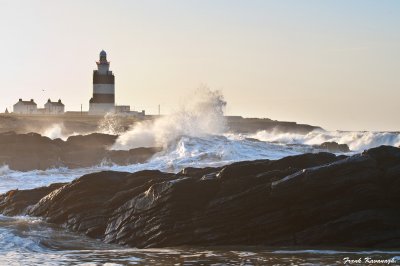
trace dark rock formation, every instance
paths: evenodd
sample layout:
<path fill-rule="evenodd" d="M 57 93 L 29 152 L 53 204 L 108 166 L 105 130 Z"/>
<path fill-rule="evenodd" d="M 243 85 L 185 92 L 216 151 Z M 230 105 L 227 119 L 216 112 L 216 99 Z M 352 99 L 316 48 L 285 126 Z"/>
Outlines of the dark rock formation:
<path fill-rule="evenodd" d="M 7 215 L 14 215 L 23 214 L 26 210 L 24 209 L 28 206 L 36 204 L 38 201 L 56 189 L 60 188 L 62 186 L 66 183 L 54 183 L 47 187 L 42 187 L 34 189 L 28 190 L 17 190 L 19 189 L 8 191 L 7 193 L 0 195 L 0 213 Z"/>
<path fill-rule="evenodd" d="M 350 150 L 347 144 L 339 144 L 336 142 L 325 142 L 319 145 L 315 145 L 312 147 L 319 149 L 326 150 L 326 151 L 335 153 L 342 152 L 350 152 Z"/>
<path fill-rule="evenodd" d="M 108 242 L 138 247 L 160 247 L 186 245 L 254 245 L 305 246 L 340 246 L 372 248 L 399 248 L 400 242 L 400 148 L 381 146 L 350 157 L 333 155 L 328 153 L 308 154 L 288 157 L 275 161 L 265 160 L 235 163 L 221 168 L 188 168 L 177 174 L 169 174 L 156 171 L 144 171 L 135 173 L 103 172 L 86 175 L 68 184 L 58 188 L 39 200 L 39 189 L 24 191 L 24 201 L 14 205 L 17 196 L 23 194 L 9 192 L 0 198 L 0 211 L 46 217 L 49 222 L 65 225 L 65 227 Z M 30 192 L 33 198 L 28 200 Z"/>
<path fill-rule="evenodd" d="M 122 165 L 143 162 L 147 160 L 153 155 L 161 149 L 155 148 L 140 148 L 127 151 L 109 151 L 108 148 L 116 141 L 117 136 L 104 134 L 95 133 L 83 136 L 71 136 L 65 141 L 58 139 L 53 140 L 35 133 L 21 134 L 17 134 L 13 132 L 0 133 L 0 164 L 7 164 L 11 169 L 15 170 L 26 171 L 36 169 L 42 170 L 53 167 L 67 167 L 72 168 L 93 166 L 105 162 L 113 163 Z"/>
<path fill-rule="evenodd" d="M 278 132 L 286 133 L 289 132 L 291 133 L 306 134 L 314 130 L 322 130 L 322 127 L 313 126 L 305 124 L 298 124 L 295 122 L 290 122 L 273 120 L 265 118 L 264 119 L 256 118 L 245 118 L 238 116 L 227 116 L 227 125 L 230 131 L 240 133 L 253 133 L 262 130 Z"/>

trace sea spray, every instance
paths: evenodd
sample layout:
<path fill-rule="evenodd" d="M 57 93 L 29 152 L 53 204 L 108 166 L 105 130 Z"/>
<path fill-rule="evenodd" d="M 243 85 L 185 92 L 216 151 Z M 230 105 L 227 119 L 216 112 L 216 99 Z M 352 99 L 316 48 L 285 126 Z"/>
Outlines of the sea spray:
<path fill-rule="evenodd" d="M 284 133 L 277 131 L 267 131 L 263 130 L 248 136 L 263 141 L 284 144 L 318 145 L 324 142 L 336 142 L 340 144 L 347 144 L 352 151 L 361 151 L 382 145 L 399 146 L 400 144 L 400 132 L 374 132 L 352 131 L 330 131 L 316 130 L 312 131 L 307 134 L 288 133 Z"/>
<path fill-rule="evenodd" d="M 109 112 L 100 120 L 98 127 L 99 132 L 101 133 L 114 135 L 118 135 L 122 134 L 125 130 L 123 122 L 123 118 L 121 114 L 117 114 Z"/>
<path fill-rule="evenodd" d="M 126 150 L 139 147 L 162 147 L 166 148 L 171 143 L 177 140 L 182 136 L 201 137 L 201 136 L 221 134 L 225 132 L 226 126 L 226 122 L 223 115 L 226 104 L 222 95 L 219 91 L 212 91 L 207 88 L 200 88 L 188 99 L 184 105 L 180 107 L 177 111 L 170 115 L 164 116 L 151 121 L 146 121 L 135 124 L 131 129 L 119 136 L 112 148 L 115 150 Z"/>
<path fill-rule="evenodd" d="M 46 128 L 42 133 L 42 135 L 51 138 L 49 139 L 54 139 L 58 138 L 65 139 L 68 137 L 63 134 L 64 125 L 59 123 L 55 124 L 53 124 Z"/>
<path fill-rule="evenodd" d="M 0 168 L 0 176 L 7 174 L 10 170 L 8 165 L 1 165 Z"/>

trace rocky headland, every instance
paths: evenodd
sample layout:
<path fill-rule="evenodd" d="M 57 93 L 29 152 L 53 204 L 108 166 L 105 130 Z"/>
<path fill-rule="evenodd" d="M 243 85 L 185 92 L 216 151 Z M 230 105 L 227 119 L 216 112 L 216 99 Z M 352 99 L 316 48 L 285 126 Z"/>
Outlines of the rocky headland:
<path fill-rule="evenodd" d="M 113 145 L 118 136 L 105 134 L 95 133 L 85 135 L 71 136 L 65 141 L 58 139 L 53 140 L 36 133 L 18 134 L 14 132 L 0 133 L 0 165 L 8 165 L 10 169 L 22 171 L 34 170 L 35 169 L 44 170 L 49 168 L 62 167 L 74 168 L 87 167 L 98 165 L 102 163 L 111 163 L 121 165 L 126 165 L 144 162 L 161 150 L 158 148 L 138 148 L 125 151 L 123 150 L 115 151 L 108 148 Z"/>
<path fill-rule="evenodd" d="M 103 116 L 95 116 L 84 114 L 77 112 L 67 112 L 62 115 L 29 115 L 7 114 L 0 114 L 0 133 L 12 131 L 22 134 L 31 132 L 35 132 L 43 134 L 47 129 L 57 125 L 62 129 L 62 134 L 66 135 L 79 134 L 83 135 L 98 131 L 105 119 Z M 239 133 L 253 133 L 260 130 L 265 130 L 279 132 L 287 132 L 305 134 L 316 129 L 322 130 L 320 127 L 304 124 L 298 124 L 295 122 L 279 121 L 266 118 L 244 118 L 240 116 L 226 116 L 226 125 L 229 131 Z M 129 116 L 119 116 L 113 123 L 117 124 L 119 131 L 123 132 L 127 130 L 136 123 L 146 120 L 150 121 L 159 118 L 159 116 L 146 115 L 145 117 L 140 118 Z"/>
<path fill-rule="evenodd" d="M 214 245 L 318 246 L 331 246 L 373 248 L 400 248 L 400 148 L 381 146 L 350 157 L 327 153 L 307 154 L 287 157 L 279 160 L 265 160 L 241 162 L 217 168 L 188 168 L 176 174 L 153 171 L 144 171 L 133 173 L 107 171 L 85 175 L 67 184 L 57 184 L 47 187 L 28 190 L 12 190 L 0 196 L 0 213 L 11 215 L 28 215 L 42 217 L 51 223 L 59 224 L 68 229 L 111 243 L 136 247 L 165 247 L 187 245 L 195 246 Z"/>
<path fill-rule="evenodd" d="M 314 130 L 323 130 L 321 127 L 304 124 L 299 124 L 295 122 L 283 121 L 279 121 L 266 118 L 244 118 L 240 116 L 226 116 L 227 125 L 228 129 L 233 132 L 240 133 L 254 133 L 261 130 L 277 132 L 284 133 L 289 133 L 306 134 Z"/>

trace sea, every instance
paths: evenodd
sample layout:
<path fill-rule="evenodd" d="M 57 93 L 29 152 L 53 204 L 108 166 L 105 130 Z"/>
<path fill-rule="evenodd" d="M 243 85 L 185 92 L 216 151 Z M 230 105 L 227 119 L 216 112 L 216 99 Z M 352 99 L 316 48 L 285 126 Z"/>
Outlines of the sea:
<path fill-rule="evenodd" d="M 49 224 L 41 218 L 23 216 L 9 217 L 0 215 L 0 265 L 361 265 L 368 264 L 367 260 L 377 263 L 369 265 L 400 265 L 400 250 L 385 250 L 349 249 L 337 247 L 326 247 L 318 249 L 308 247 L 292 248 L 286 247 L 242 246 L 194 247 L 174 247 L 154 249 L 139 249 L 108 244 L 65 229 L 57 225 Z M 400 132 L 330 131 L 316 130 L 306 134 L 272 132 L 262 130 L 251 134 L 198 132 L 195 128 L 195 133 L 178 130 L 173 134 L 164 128 L 165 134 L 148 136 L 149 125 L 142 125 L 122 134 L 112 149 L 128 149 L 136 147 L 139 139 L 139 144 L 149 142 L 149 147 L 155 143 L 161 145 L 165 148 L 145 163 L 122 166 L 113 165 L 106 161 L 94 167 L 77 169 L 57 168 L 24 172 L 12 170 L 6 165 L 0 166 L 0 194 L 13 189 L 28 189 L 47 185 L 57 182 L 68 182 L 85 174 L 105 170 L 125 171 L 134 172 L 146 169 L 156 169 L 168 172 L 178 172 L 187 167 L 221 166 L 235 162 L 262 159 L 278 159 L 288 156 L 322 151 L 314 146 L 330 140 L 348 145 L 351 151 L 343 154 L 351 155 L 373 147 L 383 145 L 400 146 Z M 55 138 L 59 136 L 50 130 L 50 137 Z M 151 130 L 155 130 L 153 124 Z"/>

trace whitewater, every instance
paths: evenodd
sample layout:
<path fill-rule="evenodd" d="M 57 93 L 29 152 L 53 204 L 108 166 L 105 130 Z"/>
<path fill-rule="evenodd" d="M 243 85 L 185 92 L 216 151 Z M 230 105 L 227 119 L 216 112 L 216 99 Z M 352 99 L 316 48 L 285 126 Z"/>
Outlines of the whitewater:
<path fill-rule="evenodd" d="M 12 170 L 6 165 L 0 166 L 0 194 L 13 189 L 28 189 L 61 182 L 69 182 L 85 174 L 107 170 L 133 172 L 150 169 L 176 173 L 187 167 L 218 167 L 235 162 L 265 159 L 276 160 L 284 157 L 306 153 L 323 152 L 317 146 L 324 142 L 335 142 L 348 145 L 351 151 L 343 154 L 349 155 L 382 145 L 400 146 L 400 132 L 333 131 L 315 130 L 305 134 L 261 130 L 253 133 L 243 134 L 233 132 L 228 128 L 224 115 L 225 102 L 220 92 L 203 89 L 196 92 L 193 98 L 171 115 L 154 120 L 137 123 L 126 131 L 122 131 L 116 116 L 106 115 L 99 132 L 119 135 L 115 143 L 110 149 L 117 150 L 127 150 L 139 147 L 162 147 L 162 151 L 156 154 L 148 162 L 123 166 L 114 165 L 106 161 L 99 165 L 91 167 L 74 169 L 64 168 L 57 168 L 24 172 Z M 41 264 L 46 265 L 74 264 L 95 265 L 107 263 L 111 265 L 142 264 L 170 264 L 179 263 L 183 259 L 190 264 L 195 264 L 200 261 L 206 264 L 215 263 L 226 263 L 239 264 L 245 262 L 252 264 L 290 263 L 295 264 L 319 262 L 329 265 L 338 263 L 338 257 L 353 255 L 367 254 L 399 258 L 399 252 L 354 250 L 310 250 L 305 248 L 298 250 L 272 250 L 249 247 L 188 248 L 170 249 L 147 249 L 141 250 L 105 244 L 78 234 L 69 232 L 58 226 L 48 224 L 39 218 L 25 217 L 6 217 L 0 215 L 0 265 L 18 264 L 27 265 Z M 60 125 L 53 125 L 41 133 L 53 139 L 58 138 L 66 139 Z"/>
<path fill-rule="evenodd" d="M 249 265 L 278 263 L 302 265 L 309 264 L 330 265 L 340 263 L 340 258 L 349 257 L 371 256 L 379 259 L 384 258 L 400 260 L 400 253 L 395 251 L 375 250 L 313 250 L 306 247 L 294 250 L 284 248 L 276 250 L 248 247 L 225 247 L 150 249 L 138 249 L 109 245 L 82 235 L 67 231 L 61 227 L 49 224 L 39 218 L 25 217 L 6 217 L 0 215 L 0 265 L 101 265 L 105 264 L 112 265 L 142 264 L 149 265 L 169 265 L 179 263 L 185 260 L 186 265 L 195 265 L 200 262 L 207 264 L 240 264 L 245 262 Z M 0 193 L 15 189 L 28 189 L 47 185 L 58 182 L 68 182 L 85 174 L 106 170 L 134 172 L 147 169 L 155 169 L 168 172 L 178 172 L 187 167 L 216 167 L 239 161 L 263 159 L 278 159 L 288 156 L 310 152 L 321 152 L 313 144 L 322 141 L 352 140 L 347 143 L 354 150 L 349 155 L 380 144 L 397 145 L 399 140 L 399 133 L 372 132 L 311 132 L 307 135 L 289 134 L 274 134 L 261 131 L 252 135 L 225 133 L 220 135 L 182 136 L 171 142 L 163 151 L 156 154 L 148 162 L 124 166 L 113 165 L 106 162 L 98 166 L 77 169 L 57 168 L 24 172 L 12 170 L 5 166 L 0 167 Z"/>
<path fill-rule="evenodd" d="M 240 161 L 247 161 L 263 159 L 269 159 L 274 160 L 289 156 L 312 152 L 320 152 L 324 151 L 313 146 L 328 141 L 335 141 L 341 144 L 347 144 L 352 151 L 344 154 L 349 155 L 360 152 L 364 150 L 382 145 L 400 146 L 400 134 L 395 132 L 343 132 L 337 131 L 333 132 L 317 130 L 304 135 L 292 133 L 277 133 L 262 131 L 252 134 L 246 134 L 224 133 L 220 135 L 187 136 L 185 135 L 171 141 L 164 150 L 156 154 L 148 161 L 144 163 L 121 166 L 115 165 L 105 161 L 100 165 L 86 168 L 71 169 L 67 168 L 56 168 L 23 172 L 9 169 L 7 165 L 0 166 L 0 194 L 13 189 L 28 189 L 47 185 L 59 182 L 69 182 L 85 174 L 107 170 L 133 172 L 149 169 L 176 173 L 187 167 L 218 167 Z M 128 145 L 126 149 L 133 147 Z"/>

